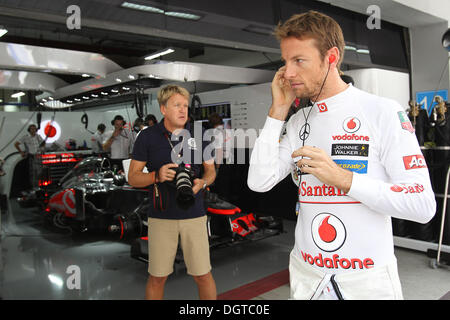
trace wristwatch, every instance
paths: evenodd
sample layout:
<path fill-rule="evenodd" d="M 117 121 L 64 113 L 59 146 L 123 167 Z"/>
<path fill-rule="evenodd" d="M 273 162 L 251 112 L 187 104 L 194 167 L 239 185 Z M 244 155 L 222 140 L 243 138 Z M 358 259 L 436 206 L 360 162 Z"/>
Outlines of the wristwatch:
<path fill-rule="evenodd" d="M 202 190 L 204 190 L 207 186 L 206 180 L 202 187 Z"/>

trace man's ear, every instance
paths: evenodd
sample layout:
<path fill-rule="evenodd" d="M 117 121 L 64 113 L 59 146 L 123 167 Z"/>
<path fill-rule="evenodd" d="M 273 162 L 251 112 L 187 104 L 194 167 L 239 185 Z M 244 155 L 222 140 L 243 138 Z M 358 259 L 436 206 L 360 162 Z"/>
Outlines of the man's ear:
<path fill-rule="evenodd" d="M 166 106 L 164 105 L 160 105 L 160 110 L 163 116 L 165 116 L 165 110 Z"/>

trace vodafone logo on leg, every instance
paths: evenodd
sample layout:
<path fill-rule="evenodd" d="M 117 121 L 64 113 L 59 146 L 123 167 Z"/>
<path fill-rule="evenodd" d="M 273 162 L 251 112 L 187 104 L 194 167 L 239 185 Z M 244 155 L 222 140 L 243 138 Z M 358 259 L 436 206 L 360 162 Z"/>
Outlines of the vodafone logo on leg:
<path fill-rule="evenodd" d="M 326 252 L 332 252 L 337 250 L 342 247 L 346 239 L 346 229 L 344 225 L 340 219 L 333 215 L 329 213 L 319 213 L 313 220 L 311 224 L 311 232 L 313 240 L 317 247 Z"/>
<path fill-rule="evenodd" d="M 403 159 L 404 165 L 406 170 L 422 168 L 427 168 L 427 165 L 425 159 L 423 155 L 412 155 L 408 156 L 404 156 Z"/>
<path fill-rule="evenodd" d="M 375 266 L 375 262 L 372 258 L 352 257 L 343 257 L 336 253 L 330 253 L 336 251 L 342 247 L 346 240 L 347 236 L 347 232 L 344 224 L 339 218 L 332 214 L 324 212 L 315 216 L 311 224 L 311 232 L 314 243 L 321 251 L 313 253 L 304 252 L 303 250 L 300 250 L 301 257 L 306 263 L 319 268 L 325 268 L 331 270 L 344 270 L 348 269 L 355 270 L 369 269 Z"/>

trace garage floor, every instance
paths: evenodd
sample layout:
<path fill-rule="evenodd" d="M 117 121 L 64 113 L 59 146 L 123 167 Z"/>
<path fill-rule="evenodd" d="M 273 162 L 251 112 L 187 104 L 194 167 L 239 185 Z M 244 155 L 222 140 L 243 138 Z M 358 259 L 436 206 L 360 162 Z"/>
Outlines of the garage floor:
<path fill-rule="evenodd" d="M 147 265 L 130 257 L 130 248 L 127 244 L 65 234 L 45 227 L 39 212 L 34 209 L 21 209 L 14 200 L 9 200 L 9 212 L 1 215 L 0 268 L 0 299 L 143 299 L 147 275 Z M 287 270 L 289 253 L 293 245 L 293 235 L 295 222 L 285 220 L 286 233 L 256 242 L 213 250 L 210 255 L 219 298 L 224 299 L 261 299 L 284 300 L 289 298 L 288 274 Z M 425 253 L 396 248 L 400 276 L 405 299 L 437 300 L 450 291 L 450 270 L 442 268 L 432 269 Z M 187 274 L 181 262 L 167 281 L 165 295 L 165 299 L 198 299 L 195 282 Z M 78 283 L 75 279 L 76 274 L 80 275 Z"/>

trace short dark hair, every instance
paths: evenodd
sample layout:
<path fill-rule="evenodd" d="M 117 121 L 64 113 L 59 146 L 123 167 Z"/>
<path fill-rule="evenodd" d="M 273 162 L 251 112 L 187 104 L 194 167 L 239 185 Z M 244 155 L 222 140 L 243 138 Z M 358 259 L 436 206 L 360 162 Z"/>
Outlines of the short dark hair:
<path fill-rule="evenodd" d="M 144 120 L 142 118 L 138 117 L 139 118 L 136 118 L 134 122 L 134 126 L 139 126 L 144 124 Z"/>
<path fill-rule="evenodd" d="M 27 129 L 28 132 L 30 132 L 31 127 L 35 127 L 37 130 L 37 126 L 34 124 L 30 124 Z"/>
<path fill-rule="evenodd" d="M 121 120 L 123 123 L 124 126 L 126 123 L 125 119 L 120 115 L 116 115 L 112 121 L 111 120 L 111 125 L 115 125 L 114 124 L 116 120 Z"/>
<path fill-rule="evenodd" d="M 327 51 L 334 47 L 338 48 L 340 56 L 337 66 L 338 70 L 339 70 L 344 57 L 345 43 L 342 30 L 338 23 L 332 18 L 327 15 L 316 11 L 310 10 L 308 12 L 294 15 L 283 23 L 280 22 L 275 29 L 274 34 L 279 41 L 289 37 L 294 37 L 299 39 L 306 38 L 310 38 L 314 39 L 323 61 Z"/>
<path fill-rule="evenodd" d="M 156 125 L 157 121 L 156 117 L 152 114 L 148 114 L 145 118 L 144 120 L 145 124 L 148 124 L 149 121 L 153 121 Z"/>
<path fill-rule="evenodd" d="M 208 121 L 208 123 L 211 128 L 214 128 L 215 126 L 223 124 L 223 120 L 221 116 L 217 113 L 213 113 L 209 116 Z"/>

